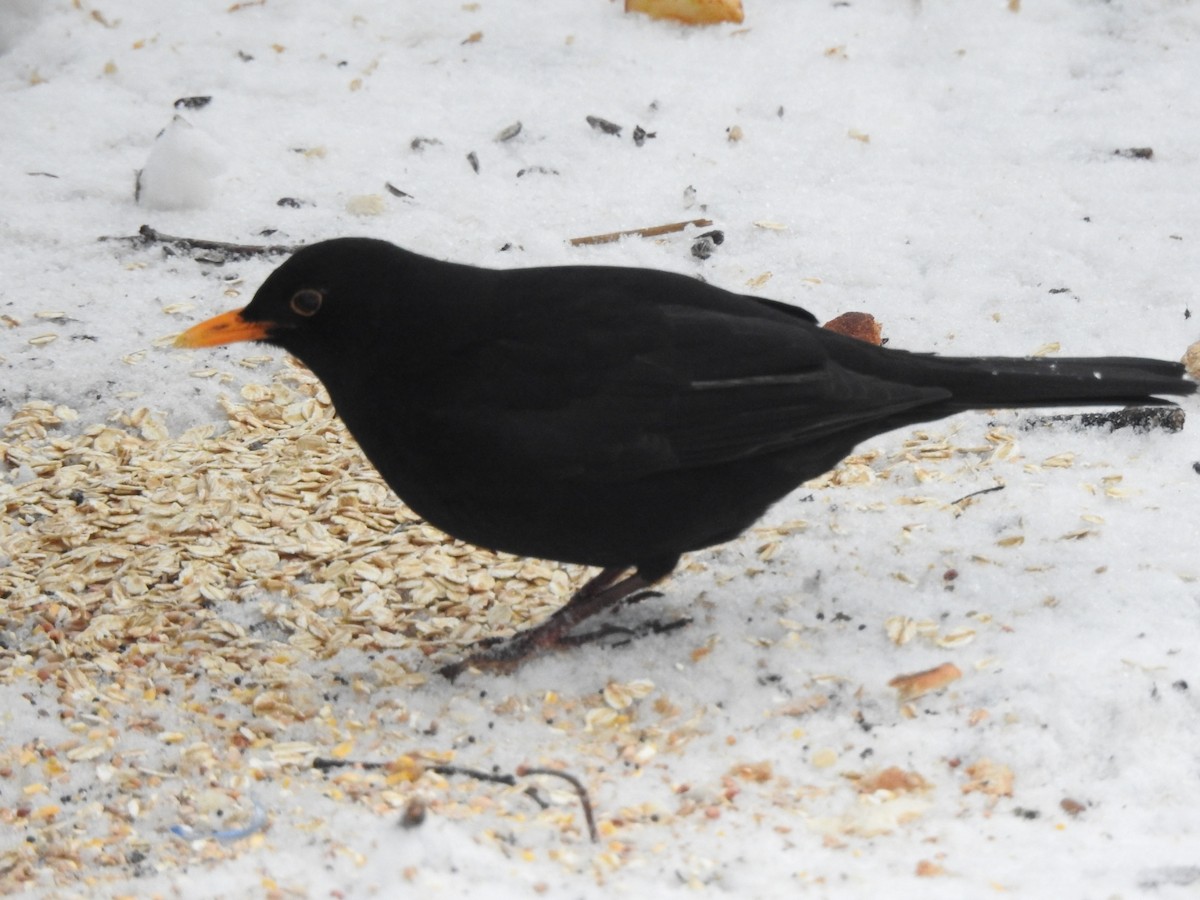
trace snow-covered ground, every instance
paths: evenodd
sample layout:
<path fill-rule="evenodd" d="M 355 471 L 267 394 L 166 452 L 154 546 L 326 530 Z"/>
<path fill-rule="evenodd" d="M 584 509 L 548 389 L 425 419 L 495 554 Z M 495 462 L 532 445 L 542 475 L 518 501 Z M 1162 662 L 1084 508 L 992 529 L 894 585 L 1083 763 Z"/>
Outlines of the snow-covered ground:
<path fill-rule="evenodd" d="M 126 568 L 161 548 L 117 502 L 182 507 L 166 470 L 196 446 L 213 453 L 230 418 L 219 402 L 295 404 L 335 442 L 320 393 L 263 347 L 179 352 L 169 338 L 198 319 L 242 304 L 281 257 L 230 258 L 220 265 L 120 240 L 146 223 L 167 234 L 245 243 L 302 243 L 350 233 L 383 237 L 429 255 L 492 267 L 598 262 L 679 270 L 733 289 L 803 304 L 824 319 L 852 309 L 874 313 L 894 346 L 948 353 L 1142 354 L 1175 360 L 1196 337 L 1189 306 L 1200 312 L 1200 4 L 1175 0 L 1032 0 L 982 3 L 748 0 L 744 25 L 691 28 L 623 14 L 619 3 L 203 2 L 8 0 L 0 5 L 0 421 L 16 418 L 0 439 L 0 681 L 0 877 L 5 888 L 55 896 L 627 896 L 708 889 L 740 897 L 1186 896 L 1200 886 L 1200 477 L 1193 421 L 1180 434 L 1022 427 L 1024 416 L 979 413 L 876 439 L 832 480 L 798 491 L 741 541 L 691 557 L 657 597 L 619 614 L 624 624 L 692 617 L 682 629 L 533 662 L 512 676 L 441 680 L 422 650 L 447 659 L 418 610 L 393 614 L 411 596 L 376 570 L 338 600 L 320 598 L 322 554 L 187 598 L 189 579 L 207 563 L 182 546 L 174 576 L 80 585 L 43 574 L 101 544 L 74 536 L 103 481 Z M 601 839 L 589 842 L 578 797 L 564 779 L 529 775 L 509 787 L 457 774 L 415 773 L 404 754 L 480 771 L 557 767 L 580 778 L 594 806 Z M 574 247 L 569 238 L 705 217 L 726 239 L 706 261 L 689 253 L 694 233 Z M 294 464 L 302 422 L 199 539 L 222 547 L 262 475 Z M 343 463 L 293 505 L 299 517 L 352 474 L 361 500 L 400 515 L 361 463 Z M 962 674 L 939 691 L 906 701 L 889 680 L 950 663 Z M 391 770 L 314 772 L 312 756 L 393 763 Z M 519 578 L 552 594 L 566 584 L 555 569 L 531 564 Z M 588 115 L 622 126 L 619 136 L 588 126 Z M 240 453 L 236 431 L 217 454 Z M 198 497 L 229 487 L 216 475 Z"/>

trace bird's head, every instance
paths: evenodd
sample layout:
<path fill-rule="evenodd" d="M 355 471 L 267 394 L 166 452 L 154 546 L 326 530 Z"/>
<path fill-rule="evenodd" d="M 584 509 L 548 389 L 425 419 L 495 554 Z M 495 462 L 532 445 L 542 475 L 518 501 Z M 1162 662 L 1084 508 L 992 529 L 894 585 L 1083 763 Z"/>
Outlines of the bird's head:
<path fill-rule="evenodd" d="M 387 293 L 385 285 L 398 279 L 397 267 L 408 254 L 388 242 L 361 238 L 342 238 L 304 246 L 269 275 L 246 307 L 226 312 L 195 325 L 177 337 L 175 346 L 187 348 L 209 347 L 244 341 L 260 341 L 279 345 L 311 365 L 326 352 L 353 352 L 355 343 L 371 336 L 375 301 Z"/>

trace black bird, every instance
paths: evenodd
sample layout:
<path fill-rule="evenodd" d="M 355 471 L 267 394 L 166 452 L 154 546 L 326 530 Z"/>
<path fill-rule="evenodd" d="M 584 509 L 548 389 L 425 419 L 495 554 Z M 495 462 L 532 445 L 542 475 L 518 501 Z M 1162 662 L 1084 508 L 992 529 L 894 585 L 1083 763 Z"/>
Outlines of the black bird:
<path fill-rule="evenodd" d="M 1163 403 L 1159 395 L 1189 395 L 1196 390 L 1179 363 L 1128 357 L 1043 359 L 933 356 L 882 348 L 820 328 L 812 315 L 797 306 L 729 292 L 679 274 L 632 268 L 575 266 L 495 270 L 432 260 L 379 240 L 347 237 L 301 248 L 266 279 L 249 305 L 196 325 L 178 338 L 180 347 L 203 347 L 250 339 L 278 345 L 303 361 L 323 382 L 346 425 L 388 484 L 418 514 L 456 538 L 491 549 L 603 568 L 546 622 L 443 671 L 452 677 L 466 664 L 508 669 L 538 648 L 561 646 L 574 625 L 667 576 L 684 553 L 733 539 L 800 483 L 829 470 L 863 441 L 882 432 L 976 408 Z"/>

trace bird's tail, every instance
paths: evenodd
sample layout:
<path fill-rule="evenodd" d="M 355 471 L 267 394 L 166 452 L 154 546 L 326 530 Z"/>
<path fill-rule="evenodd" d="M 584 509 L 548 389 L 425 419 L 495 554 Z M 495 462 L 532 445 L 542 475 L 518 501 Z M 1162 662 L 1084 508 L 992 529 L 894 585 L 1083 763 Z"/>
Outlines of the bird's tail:
<path fill-rule="evenodd" d="M 882 351 L 869 347 L 880 355 L 869 361 L 872 374 L 887 380 L 893 368 L 895 378 L 909 384 L 943 388 L 950 392 L 946 405 L 961 408 L 1149 404 L 1170 404 L 1164 397 L 1189 395 L 1197 391 L 1197 383 L 1187 378 L 1183 364 L 1149 358 L 1129 357 L 1033 358 L 997 357 L 945 357 L 896 351 Z M 854 360 L 841 358 L 843 354 L 854 357 L 862 351 L 845 343 L 833 355 L 850 368 L 854 368 Z"/>
<path fill-rule="evenodd" d="M 1162 397 L 1190 395 L 1196 391 L 1198 385 L 1185 377 L 1185 368 L 1178 363 L 1138 357 L 1050 358 L 935 358 L 930 361 L 931 376 L 936 371 L 940 383 L 953 392 L 951 403 L 966 406 L 1034 407 L 1062 405 L 1157 404 L 1170 402 Z"/>

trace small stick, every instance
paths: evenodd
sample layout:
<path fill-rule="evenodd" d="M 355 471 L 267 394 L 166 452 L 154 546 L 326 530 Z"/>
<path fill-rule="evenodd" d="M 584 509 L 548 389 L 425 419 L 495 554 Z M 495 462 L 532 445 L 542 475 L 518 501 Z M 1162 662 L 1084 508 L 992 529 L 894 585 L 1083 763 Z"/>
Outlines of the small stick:
<path fill-rule="evenodd" d="M 516 786 L 516 777 L 510 774 L 499 774 L 448 764 L 422 765 L 423 770 L 447 776 L 462 775 L 476 780 L 502 784 L 509 786 Z M 368 770 L 390 769 L 393 763 L 387 762 L 341 760 L 317 757 L 313 760 L 312 767 L 322 772 L 342 767 L 355 766 Z"/>
<path fill-rule="evenodd" d="M 497 783 L 509 786 L 516 786 L 516 777 L 510 774 L 491 773 L 459 766 L 447 764 L 435 764 L 427 767 L 429 771 L 445 776 L 462 775 L 476 780 Z"/>
<path fill-rule="evenodd" d="M 186 250 L 213 250 L 240 256 L 290 254 L 295 252 L 301 245 L 253 245 L 171 235 L 163 233 L 148 225 L 142 225 L 135 236 L 103 236 L 98 240 L 105 241 L 113 240 L 126 241 L 143 245 L 158 243 L 174 245 Z"/>
<path fill-rule="evenodd" d="M 686 221 L 648 227 L 573 238 L 568 242 L 573 246 L 577 246 L 607 243 L 616 241 L 623 237 L 634 235 L 644 237 L 653 237 L 682 231 L 690 225 L 701 227 L 707 227 L 714 223 L 709 219 L 702 218 Z"/>
<path fill-rule="evenodd" d="M 342 760 L 318 757 L 313 759 L 312 766 L 316 770 L 324 772 L 343 767 L 356 766 L 369 770 L 386 768 L 389 764 L 381 762 L 361 762 L 350 760 Z"/>
<path fill-rule="evenodd" d="M 577 777 L 565 771 L 556 769 L 521 766 L 516 770 L 516 774 L 494 773 L 448 764 L 433 764 L 423 767 L 428 771 L 447 776 L 461 775 L 482 781 L 515 786 L 518 778 L 529 776 L 544 775 L 559 777 L 571 784 L 580 800 L 589 834 L 593 843 L 599 843 L 599 838 L 592 806 L 586 788 Z M 381 762 L 341 760 L 317 757 L 312 761 L 313 768 L 322 771 L 351 766 L 356 766 L 366 770 L 389 769 L 392 763 Z M 530 787 L 524 793 L 545 809 L 547 804 L 538 797 L 534 788 Z"/>
<path fill-rule="evenodd" d="M 523 765 L 518 767 L 517 776 L 544 775 L 559 777 L 571 784 L 579 797 L 592 842 L 599 843 L 599 837 L 589 797 L 585 787 L 577 777 L 565 771 L 556 769 L 535 767 L 528 767 Z"/>
<path fill-rule="evenodd" d="M 543 810 L 550 807 L 550 803 L 542 798 L 539 793 L 537 787 L 533 785 L 530 785 L 524 789 L 523 793 L 528 796 Z"/>
<path fill-rule="evenodd" d="M 949 505 L 957 505 L 977 496 L 995 492 L 1003 490 L 1006 486 L 1001 484 L 975 491 L 963 496 L 954 501 Z"/>

